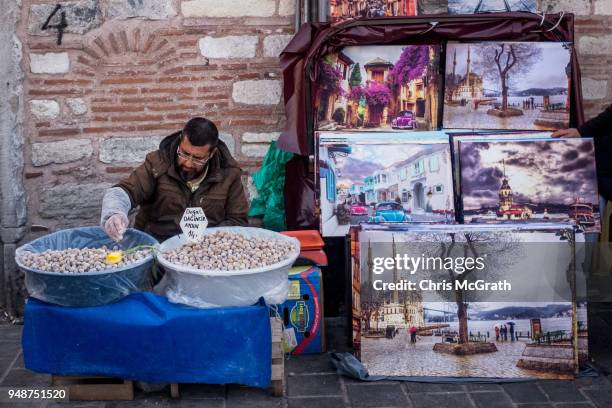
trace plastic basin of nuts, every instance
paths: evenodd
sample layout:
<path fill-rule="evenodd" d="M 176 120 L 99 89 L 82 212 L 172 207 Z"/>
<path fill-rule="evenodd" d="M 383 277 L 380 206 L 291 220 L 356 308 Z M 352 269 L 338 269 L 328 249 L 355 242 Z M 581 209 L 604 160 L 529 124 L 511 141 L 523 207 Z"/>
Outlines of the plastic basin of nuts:
<path fill-rule="evenodd" d="M 247 227 L 218 227 L 205 229 L 204 241 L 195 245 L 188 242 L 183 235 L 175 236 L 161 243 L 157 257 L 157 261 L 165 270 L 164 278 L 156 288 L 157 292 L 165 295 L 171 302 L 200 307 L 246 306 L 254 304 L 263 296 L 268 304 L 283 303 L 287 296 L 289 287 L 288 272 L 299 255 L 300 245 L 298 240 L 269 230 Z"/>
<path fill-rule="evenodd" d="M 85 272 L 76 271 L 70 272 L 63 268 L 54 267 L 49 269 L 63 269 L 61 270 L 45 270 L 32 266 L 32 262 L 26 262 L 27 255 L 44 253 L 46 251 L 64 251 L 70 248 L 79 249 L 108 247 L 112 248 L 115 244 L 100 227 L 82 227 L 63 230 L 46 235 L 16 249 L 15 260 L 20 269 L 24 271 L 26 287 L 30 296 L 50 303 L 75 307 L 96 306 L 115 302 L 132 293 L 151 289 L 151 269 L 154 259 L 154 254 L 150 252 L 144 256 L 138 256 L 128 262 L 116 265 L 110 265 Z M 142 245 L 159 246 L 158 242 L 148 234 L 134 229 L 129 229 L 120 243 L 121 247 L 127 249 Z"/>

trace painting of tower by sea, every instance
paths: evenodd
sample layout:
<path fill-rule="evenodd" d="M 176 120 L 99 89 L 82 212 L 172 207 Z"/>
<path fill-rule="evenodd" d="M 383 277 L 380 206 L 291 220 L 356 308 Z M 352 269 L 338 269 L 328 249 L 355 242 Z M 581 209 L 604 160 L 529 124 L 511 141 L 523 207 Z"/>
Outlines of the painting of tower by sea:
<path fill-rule="evenodd" d="M 501 12 L 513 12 L 517 11 L 532 12 L 536 12 L 537 8 L 537 0 L 448 0 L 448 12 L 451 14 L 465 14 L 478 13 Z"/>
<path fill-rule="evenodd" d="M 525 139 L 517 140 L 503 139 L 459 140 L 459 153 L 461 180 L 460 189 L 464 223 L 513 222 L 517 223 L 540 222 L 573 222 L 586 232 L 598 232 L 601 228 L 593 140 L 589 138 L 569 139 Z"/>
<path fill-rule="evenodd" d="M 354 46 L 346 47 L 336 53 L 325 56 L 318 62 L 318 74 L 315 86 L 315 99 L 316 129 L 321 130 L 365 131 L 398 131 L 405 132 L 432 130 L 438 128 L 438 113 L 442 78 L 439 72 L 440 47 L 431 45 L 379 46 Z"/>
<path fill-rule="evenodd" d="M 576 303 L 571 281 L 576 272 L 573 252 L 575 235 L 571 225 L 550 223 L 545 225 L 534 223 L 531 227 L 500 225 L 414 225 L 388 232 L 365 224 L 351 234 L 358 242 L 352 244 L 353 268 L 353 315 L 354 351 L 370 375 L 397 376 L 567 379 L 573 378 L 577 371 L 579 350 L 577 320 L 586 310 Z M 436 265 L 436 260 L 479 259 L 484 259 L 482 267 L 467 267 L 461 262 L 448 266 Z M 460 286 L 483 281 L 495 285 L 485 289 L 465 290 Z M 422 261 L 417 269 L 408 269 L 405 259 Z"/>
<path fill-rule="evenodd" d="M 415 16 L 418 12 L 418 0 L 329 0 L 329 13 L 332 22 L 355 18 L 370 18 L 399 16 Z"/>
<path fill-rule="evenodd" d="M 571 76 L 570 58 L 572 47 L 566 43 L 489 42 L 473 43 L 451 43 L 447 45 L 443 122 L 444 128 L 469 129 L 553 130 L 569 127 L 570 104 L 569 87 Z"/>

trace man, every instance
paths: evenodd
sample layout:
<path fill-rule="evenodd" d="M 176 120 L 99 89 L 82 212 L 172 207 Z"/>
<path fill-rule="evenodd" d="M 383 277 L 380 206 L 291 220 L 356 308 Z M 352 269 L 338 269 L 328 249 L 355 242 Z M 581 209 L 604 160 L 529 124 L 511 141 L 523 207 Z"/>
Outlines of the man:
<path fill-rule="evenodd" d="M 555 131 L 551 137 L 593 137 L 595 146 L 595 154 L 597 169 L 599 194 L 607 201 L 612 200 L 612 105 L 596 117 L 588 121 L 577 129 L 573 128 Z M 599 211 L 603 214 L 604 210 L 602 205 Z"/>
<path fill-rule="evenodd" d="M 219 140 L 217 127 L 211 121 L 198 117 L 189 120 L 182 130 L 163 139 L 158 150 L 148 154 L 144 163 L 137 168 L 125 179 L 106 191 L 103 201 L 101 219 L 101 226 L 112 239 L 117 241 L 121 240 L 128 225 L 128 211 L 141 206 L 135 222 L 135 228 L 145 231 L 161 241 L 181 232 L 179 224 L 186 207 L 202 207 L 210 226 L 247 225 L 248 204 L 241 181 L 241 170 L 224 143 Z"/>

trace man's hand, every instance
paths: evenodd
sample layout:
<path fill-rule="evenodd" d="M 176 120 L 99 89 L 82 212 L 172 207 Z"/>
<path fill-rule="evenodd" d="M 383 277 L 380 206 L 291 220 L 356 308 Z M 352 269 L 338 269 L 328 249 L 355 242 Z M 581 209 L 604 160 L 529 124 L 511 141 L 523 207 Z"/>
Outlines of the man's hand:
<path fill-rule="evenodd" d="M 109 235 L 109 237 L 115 241 L 121 241 L 126 230 L 129 224 L 129 219 L 123 214 L 119 213 L 113 215 L 106 220 L 104 227 L 105 232 Z"/>
<path fill-rule="evenodd" d="M 552 133 L 551 137 L 556 138 L 564 138 L 581 137 L 580 133 L 579 132 L 576 128 L 568 128 L 570 129 L 566 129 L 558 130 Z"/>

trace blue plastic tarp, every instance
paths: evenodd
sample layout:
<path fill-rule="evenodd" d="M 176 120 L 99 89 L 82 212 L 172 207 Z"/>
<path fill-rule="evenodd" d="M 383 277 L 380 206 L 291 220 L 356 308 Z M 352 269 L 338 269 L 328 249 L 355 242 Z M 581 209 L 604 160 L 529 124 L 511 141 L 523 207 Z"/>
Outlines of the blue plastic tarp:
<path fill-rule="evenodd" d="M 216 384 L 235 383 L 258 387 L 269 387 L 271 378 L 271 333 L 268 308 L 263 301 L 253 306 L 209 309 L 201 309 L 169 303 L 166 298 L 150 293 L 139 293 L 131 295 L 116 303 L 97 307 L 72 308 L 54 305 L 30 298 L 26 305 L 22 343 L 26 368 L 34 371 L 59 375 L 95 375 L 135 380 L 151 383 L 201 383 Z"/>

